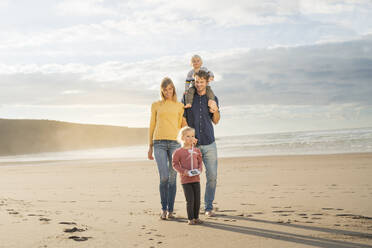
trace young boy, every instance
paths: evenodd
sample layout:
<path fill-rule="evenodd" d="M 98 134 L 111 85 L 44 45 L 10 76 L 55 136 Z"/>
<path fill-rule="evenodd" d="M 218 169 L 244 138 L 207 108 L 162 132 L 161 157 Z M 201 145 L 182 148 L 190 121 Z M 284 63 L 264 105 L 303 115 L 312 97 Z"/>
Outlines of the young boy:
<path fill-rule="evenodd" d="M 191 59 L 191 63 L 193 67 L 193 68 L 187 75 L 186 81 L 185 84 L 185 108 L 189 108 L 192 106 L 194 94 L 195 94 L 195 87 L 194 85 L 195 81 L 194 74 L 200 71 L 200 70 L 208 72 L 209 76 L 209 82 L 213 81 L 214 77 L 214 76 L 213 72 L 208 70 L 206 67 L 202 67 L 202 60 L 200 56 L 198 55 L 193 55 Z M 208 100 L 214 100 L 215 96 L 210 86 L 207 86 L 207 96 Z"/>

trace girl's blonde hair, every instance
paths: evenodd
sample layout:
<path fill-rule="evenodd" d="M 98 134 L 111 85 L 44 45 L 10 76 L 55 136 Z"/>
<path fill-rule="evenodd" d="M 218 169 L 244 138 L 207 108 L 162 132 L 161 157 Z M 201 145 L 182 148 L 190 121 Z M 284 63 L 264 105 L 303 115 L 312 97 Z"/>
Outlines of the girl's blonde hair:
<path fill-rule="evenodd" d="M 172 100 L 176 102 L 177 102 L 177 99 L 176 90 L 172 80 L 168 77 L 165 77 L 162 81 L 161 83 L 160 90 L 161 99 L 164 101 L 165 101 L 165 97 L 163 93 L 163 90 L 169 86 L 167 85 L 171 85 L 173 89 L 173 95 Z"/>
<path fill-rule="evenodd" d="M 194 132 L 195 135 L 195 129 L 188 126 L 183 127 L 180 131 L 179 131 L 177 139 L 178 142 L 183 145 L 184 142 L 183 142 L 182 138 L 186 133 L 190 131 Z"/>

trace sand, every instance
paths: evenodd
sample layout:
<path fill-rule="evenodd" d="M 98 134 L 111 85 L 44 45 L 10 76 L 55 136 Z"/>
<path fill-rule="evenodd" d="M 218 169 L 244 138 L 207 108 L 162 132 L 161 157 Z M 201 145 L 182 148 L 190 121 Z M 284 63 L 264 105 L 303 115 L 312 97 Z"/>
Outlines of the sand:
<path fill-rule="evenodd" d="M 154 161 L 115 162 L 105 161 L 81 161 L 11 164 L 0 164 L 0 247 L 145 247 L 327 247 L 372 247 L 372 154 L 356 154 L 227 158 L 219 160 L 219 175 L 215 203 L 216 217 L 209 218 L 201 217 L 206 223 L 193 227 L 186 224 L 186 211 L 184 197 L 179 179 L 175 207 L 177 219 L 164 221 L 159 220 L 160 206 L 157 169 Z M 202 198 L 204 194 L 205 175 L 202 175 Z"/>

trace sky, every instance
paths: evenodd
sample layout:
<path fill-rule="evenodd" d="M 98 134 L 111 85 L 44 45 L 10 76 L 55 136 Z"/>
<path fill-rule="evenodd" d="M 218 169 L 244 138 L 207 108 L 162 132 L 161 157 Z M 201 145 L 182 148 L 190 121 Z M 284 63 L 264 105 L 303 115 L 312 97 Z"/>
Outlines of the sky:
<path fill-rule="evenodd" d="M 84 123 L 139 127 L 145 127 L 149 125 L 151 103 L 159 99 L 160 81 L 168 75 L 175 84 L 180 100 L 187 72 L 191 69 L 190 60 L 192 55 L 199 54 L 203 59 L 203 65 L 214 72 L 216 80 L 210 84 L 220 101 L 221 121 L 216 127 L 216 136 L 315 130 L 353 128 L 372 126 L 372 0 L 299 0 L 223 1 L 217 0 L 191 1 L 137 0 L 122 1 L 114 0 L 48 0 L 22 1 L 0 0 L 0 118 L 23 119 L 45 119 Z"/>

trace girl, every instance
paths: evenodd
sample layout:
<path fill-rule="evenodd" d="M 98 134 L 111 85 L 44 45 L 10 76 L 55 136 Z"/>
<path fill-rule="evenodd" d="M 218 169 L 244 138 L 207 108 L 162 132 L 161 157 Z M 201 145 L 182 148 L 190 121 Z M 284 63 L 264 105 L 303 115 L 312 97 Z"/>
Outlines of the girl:
<path fill-rule="evenodd" d="M 199 175 L 202 170 L 202 156 L 200 151 L 198 148 L 194 148 L 195 138 L 195 129 L 188 127 L 184 127 L 186 128 L 181 129 L 179 136 L 182 147 L 176 150 L 173 155 L 173 167 L 176 171 L 180 173 L 181 183 L 183 187 L 184 192 L 187 203 L 188 224 L 192 225 L 196 224 L 200 224 L 203 222 L 199 219 L 200 199 L 200 179 Z M 198 171 L 194 170 L 197 169 Z"/>
<path fill-rule="evenodd" d="M 162 208 L 162 212 L 160 217 L 163 221 L 167 218 L 174 218 L 173 211 L 176 192 L 176 172 L 172 167 L 172 153 L 181 146 L 177 142 L 177 136 L 183 122 L 183 112 L 184 114 L 183 104 L 177 101 L 176 90 L 174 85 L 171 79 L 166 77 L 162 80 L 160 90 L 161 100 L 153 103 L 151 107 L 151 118 L 149 130 L 149 142 L 148 159 L 153 160 L 153 150 L 158 168 L 160 179 L 160 183 L 159 188 Z"/>

